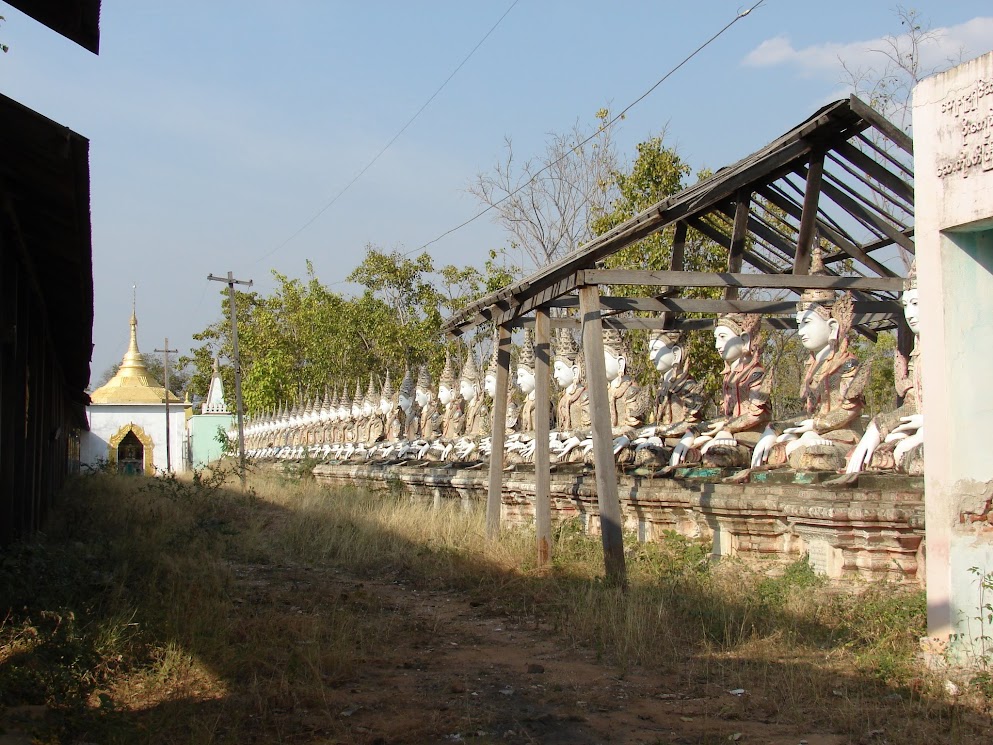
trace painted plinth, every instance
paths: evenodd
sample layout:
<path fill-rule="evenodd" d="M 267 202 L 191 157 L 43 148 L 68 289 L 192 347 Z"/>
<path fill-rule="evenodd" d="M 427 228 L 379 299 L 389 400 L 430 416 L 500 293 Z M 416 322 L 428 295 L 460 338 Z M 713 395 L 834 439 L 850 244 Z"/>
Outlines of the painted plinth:
<path fill-rule="evenodd" d="M 618 477 L 623 527 L 644 541 L 661 541 L 667 531 L 713 542 L 713 553 L 722 556 L 798 558 L 808 554 L 816 570 L 831 577 L 917 583 L 923 580 L 924 505 L 919 481 L 899 477 L 870 479 L 866 488 L 834 489 L 818 485 L 774 484 L 735 485 L 692 479 L 650 478 L 626 475 Z M 372 464 L 321 464 L 314 469 L 314 476 L 324 483 L 360 486 L 371 489 L 395 489 L 400 485 L 408 495 L 437 503 L 456 499 L 467 509 L 486 505 L 488 472 L 430 465 L 417 467 Z M 552 521 L 580 518 L 590 534 L 599 532 L 599 519 L 595 480 L 591 472 L 551 473 L 550 485 Z M 501 520 L 506 524 L 528 524 L 534 520 L 534 471 L 521 470 L 504 473 Z"/>
<path fill-rule="evenodd" d="M 982 632 L 976 621 L 981 601 L 977 574 L 993 573 L 993 521 L 990 508 L 993 497 L 993 462 L 989 435 L 993 423 L 993 193 L 993 52 L 924 81 L 914 89 L 915 191 L 916 213 L 915 238 L 917 255 L 924 399 L 926 508 L 927 516 L 929 633 L 939 650 L 956 633 L 966 653 Z"/>

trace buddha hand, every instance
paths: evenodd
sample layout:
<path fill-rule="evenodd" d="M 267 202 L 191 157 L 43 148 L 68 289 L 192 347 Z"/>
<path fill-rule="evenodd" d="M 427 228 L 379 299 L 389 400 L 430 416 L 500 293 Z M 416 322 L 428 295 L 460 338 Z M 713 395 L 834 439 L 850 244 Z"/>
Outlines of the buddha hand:
<path fill-rule="evenodd" d="M 616 456 L 620 451 L 622 449 L 631 442 L 630 438 L 624 435 L 620 435 L 614 439 L 613 444 L 613 454 Z"/>
<path fill-rule="evenodd" d="M 900 464 L 905 455 L 913 449 L 924 442 L 924 429 L 922 425 L 917 431 L 908 436 L 899 442 L 894 449 L 894 458 L 896 463 Z M 912 417 L 905 417 L 906 420 Z"/>
<path fill-rule="evenodd" d="M 862 471 L 870 461 L 874 452 L 878 447 L 881 441 L 881 436 L 878 428 L 875 422 L 870 422 L 865 432 L 849 458 L 846 468 L 846 474 L 856 474 Z"/>
<path fill-rule="evenodd" d="M 754 448 L 750 467 L 755 468 L 762 466 L 767 462 L 773 446 L 777 440 L 776 432 L 771 427 L 767 426 L 758 442 Z"/>
<path fill-rule="evenodd" d="M 692 430 L 688 430 L 674 447 L 670 461 L 670 466 L 677 466 L 684 461 L 687 453 L 691 449 L 696 438 L 696 434 Z"/>

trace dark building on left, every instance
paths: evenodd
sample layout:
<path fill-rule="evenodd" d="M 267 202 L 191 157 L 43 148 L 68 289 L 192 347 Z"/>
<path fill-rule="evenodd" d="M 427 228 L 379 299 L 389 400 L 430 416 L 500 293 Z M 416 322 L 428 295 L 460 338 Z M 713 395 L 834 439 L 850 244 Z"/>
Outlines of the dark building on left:
<path fill-rule="evenodd" d="M 0 94 L 0 546 L 38 528 L 60 485 L 78 467 L 80 434 L 87 426 L 85 413 L 92 347 L 93 292 L 88 139 Z M 94 53 L 98 53 L 100 0 L 8 0 L 9 4 Z"/>

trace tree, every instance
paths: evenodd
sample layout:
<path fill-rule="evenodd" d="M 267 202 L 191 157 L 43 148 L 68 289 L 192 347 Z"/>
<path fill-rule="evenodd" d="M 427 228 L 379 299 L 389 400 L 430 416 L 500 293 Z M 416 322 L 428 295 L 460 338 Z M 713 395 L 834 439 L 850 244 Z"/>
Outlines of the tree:
<path fill-rule="evenodd" d="M 608 209 L 592 221 L 591 228 L 594 235 L 603 234 L 660 201 L 681 191 L 691 171 L 674 147 L 666 146 L 663 133 L 637 145 L 637 156 L 628 172 L 616 170 L 611 174 L 615 196 Z M 635 266 L 648 269 L 668 270 L 672 264 L 674 228 L 666 228 L 639 241 L 606 258 L 604 265 L 615 268 Z M 687 337 L 686 347 L 693 361 L 693 372 L 712 394 L 720 388 L 720 372 L 723 366 L 715 352 L 712 334 L 692 331 Z M 684 269 L 696 271 L 719 271 L 725 269 L 726 253 L 722 247 L 690 228 L 687 232 L 684 256 Z M 633 358 L 629 366 L 633 374 L 643 383 L 654 379 L 656 374 L 647 364 L 647 333 L 631 333 Z M 651 296 L 658 292 L 657 288 L 638 286 L 623 286 L 611 289 L 612 293 L 623 296 Z M 718 297 L 719 290 L 712 288 L 681 288 L 680 295 L 684 297 L 707 298 Z M 698 177 L 707 178 L 710 173 L 702 172 Z"/>
<path fill-rule="evenodd" d="M 495 221 L 506 229 L 512 238 L 512 248 L 523 250 L 535 268 L 546 265 L 576 249 L 592 237 L 591 222 L 606 209 L 611 197 L 612 178 L 617 160 L 609 125 L 609 112 L 602 108 L 596 115 L 598 122 L 591 130 L 583 127 L 577 122 L 569 132 L 550 135 L 543 155 L 518 164 L 512 141 L 509 137 L 505 138 L 505 155 L 489 174 L 479 174 L 467 190 L 496 213 Z"/>
<path fill-rule="evenodd" d="M 278 288 L 267 297 L 256 292 L 235 292 L 241 357 L 244 405 L 249 413 L 270 411 L 281 405 L 322 398 L 326 390 L 347 388 L 350 394 L 358 378 L 367 383 L 369 375 L 402 375 L 405 368 L 427 363 L 435 377 L 441 370 L 446 348 L 460 358 L 466 352 L 459 342 L 443 343 L 440 332 L 443 308 L 454 309 L 511 280 L 516 268 L 499 259 L 505 254 L 493 251 L 483 270 L 446 266 L 436 273 L 428 253 L 410 260 L 399 251 L 387 252 L 369 244 L 365 257 L 348 279 L 363 285 L 361 293 L 351 298 L 331 291 L 315 276 L 312 264 L 307 261 L 307 276 L 302 281 L 274 272 Z M 232 353 L 226 289 L 220 296 L 221 319 L 193 337 L 202 343 L 184 360 L 196 369 L 191 384 L 198 391 L 207 391 L 215 353 L 230 359 Z M 233 370 L 226 364 L 221 370 L 226 390 L 233 390 Z"/>

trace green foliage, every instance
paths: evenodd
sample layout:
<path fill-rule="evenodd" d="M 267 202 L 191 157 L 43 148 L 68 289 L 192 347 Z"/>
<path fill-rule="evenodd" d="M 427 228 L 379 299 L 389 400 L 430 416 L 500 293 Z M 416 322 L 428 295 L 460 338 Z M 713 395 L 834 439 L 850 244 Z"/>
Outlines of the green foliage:
<path fill-rule="evenodd" d="M 666 145 L 663 136 L 657 136 L 637 145 L 638 154 L 629 172 L 614 171 L 613 178 L 619 195 L 612 203 L 609 209 L 592 221 L 591 228 L 595 235 L 603 234 L 662 200 L 681 191 L 691 170 L 674 148 Z M 607 258 L 604 263 L 609 268 L 637 267 L 646 269 L 667 270 L 672 267 L 673 228 L 667 228 L 627 247 Z M 713 396 L 719 389 L 723 366 L 713 346 L 713 336 L 708 332 L 691 332 L 687 335 L 686 346 L 692 372 Z M 722 271 L 726 269 L 726 250 L 691 228 L 687 232 L 684 251 L 683 268 L 692 271 Z M 631 335 L 633 359 L 629 363 L 629 371 L 644 384 L 655 375 L 647 363 L 647 333 Z M 636 286 L 613 287 L 612 293 L 623 296 L 650 296 L 658 292 L 657 288 Z M 679 291 L 681 298 L 712 298 L 720 296 L 718 288 L 686 288 Z M 710 175 L 702 171 L 698 176 L 702 180 Z"/>
<path fill-rule="evenodd" d="M 894 356 L 896 348 L 896 337 L 893 333 L 883 332 L 878 335 L 876 342 L 872 342 L 862 337 L 857 338 L 851 348 L 862 363 L 871 365 L 870 376 L 865 388 L 866 414 L 871 417 L 883 412 L 890 411 L 896 407 L 896 395 L 894 377 Z"/>
<path fill-rule="evenodd" d="M 277 289 L 268 297 L 257 292 L 236 292 L 236 304 L 244 406 L 249 414 L 272 410 L 282 404 L 323 396 L 327 388 L 354 388 L 357 379 L 367 382 L 369 374 L 382 378 L 389 369 L 394 376 L 401 375 L 408 364 L 412 369 L 426 362 L 435 376 L 440 372 L 446 350 L 439 332 L 444 315 L 513 280 L 520 270 L 508 262 L 504 251 L 491 251 L 484 268 L 446 266 L 437 271 L 427 252 L 411 259 L 396 251 L 387 253 L 371 245 L 366 248 L 366 257 L 348 278 L 363 288 L 355 297 L 336 293 L 320 282 L 308 261 L 305 279 L 291 278 L 273 271 Z M 189 385 L 196 391 L 207 391 L 212 372 L 213 358 L 217 352 L 231 360 L 233 353 L 228 316 L 228 290 L 221 291 L 221 318 L 193 337 L 202 344 L 180 361 L 195 369 Z M 220 371 L 227 391 L 234 391 L 233 368 L 226 364 Z M 449 348 L 459 357 L 465 353 L 457 343 Z"/>

